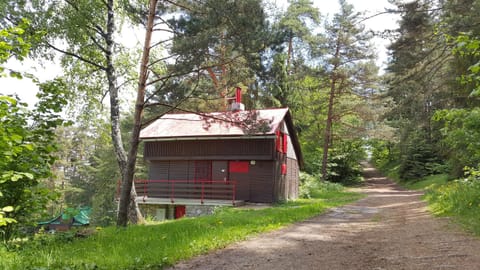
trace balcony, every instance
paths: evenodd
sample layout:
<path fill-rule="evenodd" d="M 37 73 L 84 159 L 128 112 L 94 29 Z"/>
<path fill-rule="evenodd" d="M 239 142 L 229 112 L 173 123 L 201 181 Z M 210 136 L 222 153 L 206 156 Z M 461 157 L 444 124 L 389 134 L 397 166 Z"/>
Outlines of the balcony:
<path fill-rule="evenodd" d="M 136 180 L 135 185 L 137 196 L 136 201 L 141 204 L 164 204 L 187 205 L 240 205 L 244 202 L 236 200 L 236 181 L 214 181 L 208 180 L 204 181 L 186 180 Z"/>

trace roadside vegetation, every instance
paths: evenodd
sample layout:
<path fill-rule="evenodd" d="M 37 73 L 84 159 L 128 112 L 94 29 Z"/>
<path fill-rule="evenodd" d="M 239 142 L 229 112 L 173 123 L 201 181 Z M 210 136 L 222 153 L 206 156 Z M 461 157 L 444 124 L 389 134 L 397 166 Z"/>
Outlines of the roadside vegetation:
<path fill-rule="evenodd" d="M 390 178 L 396 181 L 405 188 L 425 191 L 424 199 L 428 202 L 431 212 L 438 216 L 446 216 L 450 217 L 456 222 L 462 225 L 468 231 L 480 236 L 480 198 L 480 170 L 467 167 L 464 168 L 464 177 L 456 178 L 447 173 L 442 173 L 432 174 L 417 178 L 401 178 L 399 173 L 401 166 L 401 161 L 394 158 L 395 151 L 388 151 L 384 144 L 376 142 L 373 149 L 372 162 L 386 175 Z M 439 166 L 437 163 L 433 165 Z"/>
<path fill-rule="evenodd" d="M 324 212 L 329 208 L 345 204 L 358 199 L 363 195 L 346 191 L 341 185 L 325 182 L 320 183 L 317 178 L 314 184 L 310 183 L 312 179 L 308 178 L 309 185 L 302 187 L 302 194 L 309 198 L 279 204 L 269 208 L 259 209 L 238 208 L 222 207 L 217 209 L 213 215 L 194 218 L 186 218 L 148 225 L 133 225 L 126 228 L 111 227 L 92 229 L 91 235 L 86 237 L 80 237 L 74 232 L 52 234 L 38 234 L 32 242 L 12 242 L 9 250 L 5 247 L 0 248 L 0 269 L 161 269 L 165 266 L 212 250 L 222 248 L 229 244 L 259 233 L 278 229 L 292 223 L 306 219 Z"/>
<path fill-rule="evenodd" d="M 412 1 L 399 6 L 402 11 L 397 32 L 398 36 L 388 47 L 391 58 L 386 67 L 384 111 L 377 119 L 392 130 L 385 129 L 371 140 L 372 154 L 372 162 L 387 175 L 408 188 L 425 189 L 425 198 L 429 203 L 433 213 L 451 217 L 476 234 L 480 232 L 479 206 L 480 198 L 480 125 L 480 45 L 479 24 L 474 22 L 480 7 L 480 1 L 471 1 L 472 9 L 467 9 L 455 1 Z"/>

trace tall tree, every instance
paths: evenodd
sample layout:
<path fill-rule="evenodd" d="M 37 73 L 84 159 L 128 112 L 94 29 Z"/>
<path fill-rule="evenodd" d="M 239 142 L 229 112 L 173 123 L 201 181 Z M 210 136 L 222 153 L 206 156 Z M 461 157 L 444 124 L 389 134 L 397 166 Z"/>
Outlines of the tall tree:
<path fill-rule="evenodd" d="M 400 154 L 402 158 L 400 169 L 400 177 L 405 178 L 423 176 L 430 173 L 428 164 L 436 163 L 439 157 L 436 142 L 439 135 L 431 120 L 435 110 L 451 105 L 451 93 L 449 85 L 452 78 L 448 66 L 452 58 L 449 47 L 443 35 L 438 34 L 440 28 L 436 26 L 438 19 L 437 11 L 430 1 L 414 1 L 404 4 L 397 4 L 402 16 L 397 32 L 399 36 L 389 47 L 391 57 L 388 65 L 386 78 L 387 94 L 392 100 L 394 104 L 386 115 L 387 120 L 398 129 Z"/>
<path fill-rule="evenodd" d="M 158 15 L 157 0 L 150 0 L 149 5 L 149 10 L 146 22 L 146 32 L 138 84 L 133 127 L 131 135 L 127 174 L 122 183 L 119 211 L 118 225 L 125 226 L 127 211 L 133 179 L 133 173 L 139 142 L 140 129 L 145 122 L 143 115 L 145 107 L 160 105 L 169 108 L 164 112 L 177 108 L 185 99 L 174 105 L 164 103 L 152 102 L 153 97 L 157 95 L 168 96 L 172 91 L 172 86 L 178 86 L 178 82 L 191 85 L 188 89 L 187 97 L 196 94 L 203 77 L 209 77 L 213 79 L 213 85 L 215 85 L 215 78 L 212 74 L 212 70 L 224 68 L 241 59 L 247 59 L 251 66 L 258 65 L 259 58 L 258 53 L 264 46 L 261 37 L 264 21 L 263 11 L 259 1 L 255 0 L 233 2 L 229 1 L 215 1 L 174 3 L 172 8 L 180 17 L 170 19 L 164 24 L 166 20 Z M 158 28 L 157 23 L 168 26 L 173 35 L 171 46 L 166 57 L 161 59 L 150 57 L 150 51 L 159 43 L 151 44 L 152 35 Z M 220 47 L 220 53 L 226 45 L 236 49 L 228 53 L 212 54 L 211 52 Z M 155 72 L 154 68 L 157 63 L 163 63 L 167 70 L 161 73 Z M 175 65 L 168 64 L 169 59 L 175 59 Z M 147 91 L 147 87 L 152 87 L 154 91 Z M 237 27 L 242 27 L 242 31 L 238 31 Z M 254 17 L 251 12 L 255 12 Z"/>
<path fill-rule="evenodd" d="M 259 30 L 264 24 L 264 16 L 260 1 L 207 1 L 203 2 L 187 1 L 150 2 L 146 6 L 144 1 L 88 1 L 81 0 L 64 2 L 48 1 L 31 1 L 31 5 L 19 5 L 10 0 L 6 5 L 8 17 L 3 22 L 18 19 L 18 13 L 30 17 L 36 29 L 43 30 L 46 35 L 34 45 L 37 53 L 44 49 L 61 53 L 63 66 L 73 74 L 89 75 L 87 84 L 83 85 L 79 82 L 76 89 L 90 101 L 100 104 L 104 96 L 108 95 L 110 112 L 111 135 L 119 168 L 122 176 L 122 189 L 119 215 L 117 224 L 124 227 L 127 223 L 125 210 L 130 204 L 132 187 L 135 163 L 138 147 L 138 136 L 140 129 L 148 120 L 142 121 L 144 108 L 160 105 L 164 105 L 164 113 L 177 107 L 190 96 L 198 95 L 200 78 L 208 78 L 210 69 L 218 69 L 240 59 L 247 59 L 246 63 L 252 66 L 260 64 L 258 54 L 263 45 L 259 38 L 261 34 Z M 126 51 L 115 39 L 118 34 L 120 21 L 128 18 L 131 24 L 145 26 L 149 7 L 154 9 L 155 33 L 167 33 L 163 37 L 145 46 L 145 50 L 152 50 L 156 59 L 150 59 L 144 55 L 142 69 L 138 75 L 140 84 L 137 89 L 133 128 L 129 142 L 125 144 L 120 131 L 120 91 L 129 86 L 127 76 L 122 71 L 118 53 Z M 177 103 L 153 102 L 155 96 L 166 97 L 178 92 L 179 87 L 188 90 Z M 221 44 L 227 44 L 236 50 L 231 54 L 210 55 L 213 48 L 222 48 Z M 103 81 L 106 88 L 100 83 L 91 84 L 93 80 Z M 168 51 L 166 55 L 162 55 L 161 49 Z M 238 26 L 242 26 L 242 31 L 238 31 Z M 45 55 L 39 53 L 35 56 Z"/>
<path fill-rule="evenodd" d="M 323 179 L 327 179 L 327 167 L 329 151 L 333 144 L 332 129 L 334 123 L 339 117 L 335 111 L 335 105 L 342 95 L 351 94 L 356 94 L 363 84 L 370 81 L 371 73 L 377 69 L 365 67 L 373 65 L 374 55 L 372 51 L 370 41 L 372 36 L 364 31 L 364 27 L 360 22 L 361 19 L 360 14 L 355 12 L 352 5 L 348 4 L 345 0 L 340 0 L 340 9 L 339 13 L 335 14 L 332 22 L 326 25 L 326 30 L 324 38 L 325 42 L 319 45 L 318 51 L 323 54 L 322 61 L 324 64 L 324 69 L 329 82 L 328 91 L 327 115 L 325 125 L 325 129 L 323 146 L 322 169 L 322 175 Z"/>
<path fill-rule="evenodd" d="M 287 73 L 291 73 L 291 65 L 295 57 L 294 48 L 296 44 L 298 50 L 302 50 L 302 47 L 308 51 L 308 46 L 306 49 L 304 45 L 314 42 L 315 38 L 313 34 L 313 29 L 319 25 L 320 21 L 320 14 L 318 9 L 313 6 L 313 2 L 308 0 L 294 0 L 290 1 L 287 10 L 280 20 L 279 25 L 280 30 L 284 32 L 287 44 L 287 50 L 286 67 Z M 297 52 L 298 55 L 301 55 L 301 52 Z"/>

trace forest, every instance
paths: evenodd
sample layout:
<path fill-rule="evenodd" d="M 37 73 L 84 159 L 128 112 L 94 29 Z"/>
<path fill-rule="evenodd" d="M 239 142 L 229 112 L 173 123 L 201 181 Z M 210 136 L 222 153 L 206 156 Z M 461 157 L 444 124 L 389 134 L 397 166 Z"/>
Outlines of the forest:
<path fill-rule="evenodd" d="M 340 10 L 331 17 L 322 16 L 322 8 L 307 0 L 290 0 L 284 10 L 267 1 L 255 0 L 234 1 L 230 0 L 129 0 L 8 0 L 0 2 L 0 74 L 22 80 L 31 79 L 38 85 L 37 104 L 31 107 L 14 96 L 0 95 L 0 237 L 4 243 L 33 233 L 31 227 L 40 220 L 48 219 L 67 208 L 92 207 L 91 223 L 97 226 L 125 226 L 143 219 L 131 202 L 133 180 L 147 175 L 139 135 L 141 129 L 168 112 L 191 112 L 199 114 L 224 110 L 225 96 L 232 96 L 236 87 L 241 87 L 244 104 L 249 110 L 289 107 L 306 163 L 301 178 L 303 185 L 324 181 L 349 185 L 361 182 L 362 169 L 359 163 L 369 157 L 375 166 L 389 172 L 399 181 L 412 182 L 433 175 L 445 175 L 453 185 L 444 187 L 445 196 L 454 193 L 470 194 L 464 203 L 480 205 L 480 57 L 480 0 L 438 0 L 390 1 L 395 7 L 383 13 L 400 15 L 397 29 L 375 32 L 364 28 L 366 17 L 345 0 L 339 0 Z M 41 81 L 32 74 L 9 68 L 8 62 L 13 59 L 24 61 L 30 59 L 40 63 L 55 61 L 61 65 L 63 73 L 51 81 Z M 387 64 L 384 71 L 377 65 L 375 48 L 372 41 L 376 36 L 389 40 Z M 143 39 L 136 44 L 127 43 L 133 30 Z"/>

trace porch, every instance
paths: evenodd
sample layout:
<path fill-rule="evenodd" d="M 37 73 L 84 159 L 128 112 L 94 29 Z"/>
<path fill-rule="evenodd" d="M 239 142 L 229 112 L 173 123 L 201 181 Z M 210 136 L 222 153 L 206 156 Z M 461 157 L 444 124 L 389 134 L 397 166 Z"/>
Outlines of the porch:
<path fill-rule="evenodd" d="M 240 200 L 236 200 L 236 181 L 227 181 L 221 180 L 217 181 L 209 180 L 135 180 L 135 186 L 137 194 L 136 201 L 141 204 L 160 204 L 183 205 L 232 205 L 237 206 L 245 203 Z"/>

